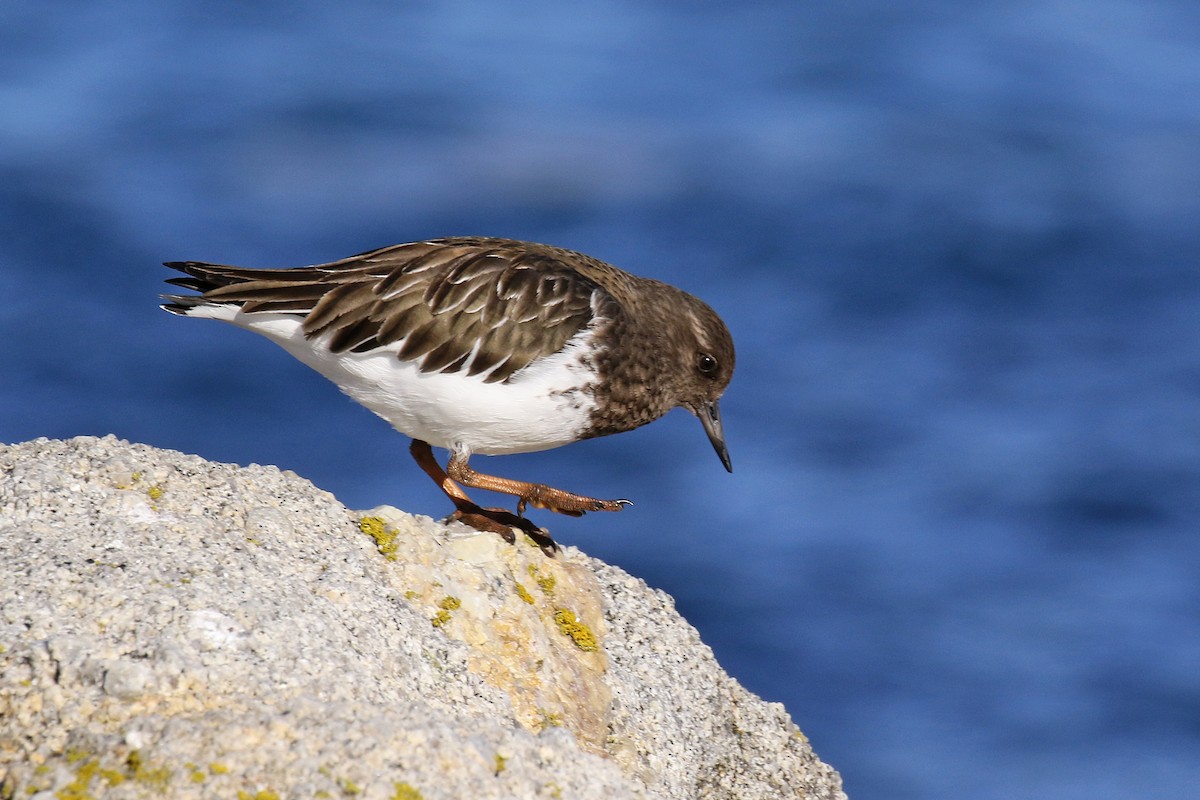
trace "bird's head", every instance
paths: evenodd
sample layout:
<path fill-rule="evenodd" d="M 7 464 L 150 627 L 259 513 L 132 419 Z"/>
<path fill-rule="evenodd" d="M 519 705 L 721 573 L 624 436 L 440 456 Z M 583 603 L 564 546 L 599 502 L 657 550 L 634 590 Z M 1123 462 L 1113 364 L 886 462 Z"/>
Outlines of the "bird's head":
<path fill-rule="evenodd" d="M 717 314 L 703 302 L 689 296 L 688 307 L 684 313 L 689 325 L 683 327 L 678 340 L 672 344 L 677 362 L 681 368 L 677 374 L 677 403 L 697 416 L 722 463 L 728 471 L 733 472 L 724 436 L 719 406 L 719 400 L 731 380 L 735 364 L 735 353 L 732 338 L 726 326 Z"/>

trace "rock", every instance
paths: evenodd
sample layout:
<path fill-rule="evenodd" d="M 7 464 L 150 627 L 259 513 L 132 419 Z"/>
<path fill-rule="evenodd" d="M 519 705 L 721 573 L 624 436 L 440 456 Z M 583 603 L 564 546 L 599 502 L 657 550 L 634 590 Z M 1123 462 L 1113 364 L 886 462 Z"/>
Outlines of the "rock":
<path fill-rule="evenodd" d="M 355 514 L 292 473 L 255 465 L 244 468 L 103 437 L 0 446 L 0 797 L 334 798 L 843 798 L 839 775 L 820 761 L 781 705 L 762 702 L 726 675 L 665 594 L 568 546 L 552 560 L 530 542 L 508 545 L 498 537 L 384 507 Z"/>

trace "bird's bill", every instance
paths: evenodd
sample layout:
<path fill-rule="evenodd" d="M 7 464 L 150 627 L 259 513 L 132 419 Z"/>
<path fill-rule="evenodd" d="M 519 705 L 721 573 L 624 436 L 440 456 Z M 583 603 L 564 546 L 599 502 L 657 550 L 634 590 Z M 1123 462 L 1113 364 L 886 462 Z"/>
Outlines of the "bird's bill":
<path fill-rule="evenodd" d="M 714 400 L 710 403 L 700 404 L 695 412 L 703 426 L 707 435 L 722 463 L 728 472 L 732 472 L 731 461 L 724 438 L 723 429 L 718 401 Z"/>

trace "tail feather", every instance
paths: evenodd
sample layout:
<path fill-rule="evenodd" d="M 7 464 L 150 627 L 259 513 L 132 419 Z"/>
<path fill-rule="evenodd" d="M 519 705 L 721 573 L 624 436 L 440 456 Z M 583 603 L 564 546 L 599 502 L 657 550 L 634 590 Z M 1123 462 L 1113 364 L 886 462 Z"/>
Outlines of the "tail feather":
<path fill-rule="evenodd" d="M 164 262 L 165 266 L 183 272 L 187 276 L 167 279 L 168 284 L 200 292 L 198 295 L 165 294 L 160 297 L 168 302 L 161 307 L 171 313 L 186 316 L 197 308 L 221 305 L 240 307 L 245 312 L 272 312 L 305 315 L 313 308 L 329 287 L 313 280 L 313 275 L 302 269 L 251 269 L 200 262 L 181 262 Z"/>
<path fill-rule="evenodd" d="M 249 280 L 250 276 L 245 274 L 246 270 L 234 267 L 203 262 L 187 261 L 164 262 L 164 266 L 186 274 L 188 278 L 177 278 L 169 279 L 168 283 L 175 283 L 179 281 L 191 281 L 195 283 L 194 288 L 205 291 L 232 283 Z"/>
<path fill-rule="evenodd" d="M 201 295 L 178 295 L 164 294 L 159 297 L 167 302 L 159 306 L 164 310 L 177 315 L 184 316 L 188 316 L 191 311 L 202 306 L 211 305 Z"/>

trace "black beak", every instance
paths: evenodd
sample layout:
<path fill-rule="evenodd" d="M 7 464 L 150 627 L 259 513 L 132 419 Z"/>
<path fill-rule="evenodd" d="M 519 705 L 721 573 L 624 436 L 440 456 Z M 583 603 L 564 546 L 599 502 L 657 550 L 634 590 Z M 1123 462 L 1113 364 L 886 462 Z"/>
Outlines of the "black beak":
<path fill-rule="evenodd" d="M 695 412 L 702 424 L 707 435 L 722 463 L 728 472 L 732 472 L 731 461 L 724 438 L 722 424 L 718 402 L 714 400 L 710 403 L 700 404 Z"/>

